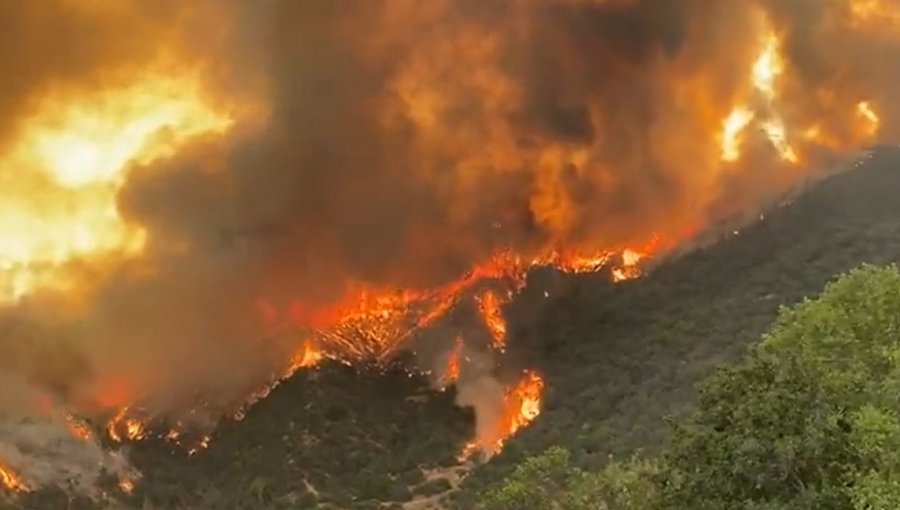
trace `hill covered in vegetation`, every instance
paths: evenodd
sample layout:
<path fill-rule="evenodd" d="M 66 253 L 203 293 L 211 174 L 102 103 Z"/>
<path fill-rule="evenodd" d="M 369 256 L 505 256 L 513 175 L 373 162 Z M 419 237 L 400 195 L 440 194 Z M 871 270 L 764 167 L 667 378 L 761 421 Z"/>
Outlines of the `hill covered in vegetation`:
<path fill-rule="evenodd" d="M 571 452 L 575 465 L 593 470 L 606 464 L 611 456 L 622 458 L 636 451 L 654 454 L 664 446 L 668 432 L 665 417 L 687 412 L 696 397 L 696 385 L 721 363 L 738 359 L 775 320 L 779 308 L 818 294 L 832 278 L 864 263 L 883 264 L 900 261 L 900 204 L 893 191 L 900 185 L 900 148 L 884 147 L 869 154 L 849 172 L 838 174 L 818 183 L 781 208 L 771 211 L 760 221 L 733 232 L 722 241 L 691 252 L 658 268 L 647 277 L 610 286 L 582 277 L 542 316 L 536 337 L 541 339 L 539 359 L 549 387 L 542 416 L 496 459 L 468 480 L 468 495 L 499 478 L 527 456 L 554 446 L 564 446 Z M 463 497 L 464 506 L 473 501 Z"/>
<path fill-rule="evenodd" d="M 571 454 L 564 447 L 554 447 L 519 464 L 511 475 L 479 496 L 477 510 L 721 510 L 861 510 L 900 508 L 900 403 L 896 397 L 900 383 L 900 269 L 894 264 L 886 266 L 863 265 L 831 281 L 818 296 L 781 309 L 777 320 L 739 362 L 725 363 L 699 385 L 699 395 L 690 414 L 671 421 L 669 441 L 660 455 L 612 462 L 599 471 L 573 466 Z"/>
<path fill-rule="evenodd" d="M 243 421 L 222 423 L 208 448 L 191 457 L 161 441 L 149 440 L 128 445 L 130 457 L 144 476 L 125 503 L 139 508 L 184 509 L 380 508 L 417 500 L 426 509 L 428 497 L 458 486 L 453 504 L 470 509 L 483 489 L 503 478 L 519 463 L 556 445 L 571 452 L 571 464 L 584 469 L 599 469 L 613 457 L 621 458 L 637 451 L 656 454 L 667 442 L 666 416 L 684 414 L 696 399 L 695 383 L 709 375 L 718 364 L 739 358 L 773 322 L 780 307 L 817 293 L 833 276 L 864 263 L 881 264 L 900 260 L 900 148 L 879 148 L 852 172 L 839 174 L 813 186 L 794 201 L 722 240 L 660 265 L 647 277 L 612 285 L 605 275 L 566 276 L 536 273 L 521 297 L 509 307 L 510 350 L 543 374 L 546 384 L 542 415 L 507 444 L 503 452 L 483 466 L 457 466 L 456 454 L 472 433 L 472 412 L 455 407 L 453 391 L 436 392 L 425 381 L 402 370 L 360 370 L 333 363 L 297 373 L 249 411 Z M 41 491 L 10 503 L 17 509 L 94 508 L 89 501 L 72 501 L 60 492 Z M 540 301 L 541 314 L 531 313 Z"/>

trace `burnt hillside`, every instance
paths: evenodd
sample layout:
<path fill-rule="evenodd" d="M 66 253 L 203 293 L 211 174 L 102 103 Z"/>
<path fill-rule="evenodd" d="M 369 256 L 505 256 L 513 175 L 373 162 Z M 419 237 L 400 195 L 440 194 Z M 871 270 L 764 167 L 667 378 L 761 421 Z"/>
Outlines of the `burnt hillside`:
<path fill-rule="evenodd" d="M 488 464 L 476 469 L 465 482 L 457 503 L 464 509 L 479 486 L 501 475 L 522 458 L 557 444 L 567 446 L 584 466 L 600 465 L 613 455 L 656 450 L 665 442 L 664 416 L 684 411 L 693 400 L 693 385 L 719 362 L 741 355 L 772 321 L 778 308 L 819 291 L 832 276 L 865 262 L 881 264 L 900 260 L 900 148 L 880 148 L 853 171 L 831 177 L 808 190 L 791 204 L 721 241 L 659 266 L 648 277 L 611 286 L 601 275 L 565 277 L 550 300 L 542 296 L 548 275 L 536 275 L 519 302 L 510 306 L 511 348 L 543 373 L 547 384 L 542 415 Z M 472 431 L 472 414 L 454 407 L 452 390 L 442 394 L 428 389 L 426 382 L 401 371 L 363 372 L 337 364 L 326 364 L 314 370 L 299 372 L 251 410 L 243 421 L 223 423 L 208 449 L 190 457 L 161 442 L 147 441 L 131 445 L 131 457 L 145 476 L 128 501 L 137 508 L 184 509 L 375 508 L 386 502 L 401 502 L 445 491 L 455 480 L 449 470 L 433 471 L 455 465 L 455 454 Z M 87 501 L 68 501 L 61 493 L 41 492 L 14 503 L 14 509 L 93 508 Z M 542 312 L 531 321 L 520 308 L 543 298 Z"/>

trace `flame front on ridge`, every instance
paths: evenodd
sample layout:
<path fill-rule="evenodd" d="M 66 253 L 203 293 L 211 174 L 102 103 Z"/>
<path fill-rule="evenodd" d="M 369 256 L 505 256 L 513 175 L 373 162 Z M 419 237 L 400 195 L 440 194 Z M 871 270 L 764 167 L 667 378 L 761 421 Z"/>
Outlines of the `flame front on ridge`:
<path fill-rule="evenodd" d="M 900 11 L 888 0 L 845 0 L 823 4 L 823 33 L 854 35 L 840 70 L 823 83 L 811 83 L 796 59 L 813 31 L 794 31 L 789 14 L 760 1 L 703 7 L 724 20 L 721 28 L 698 18 L 682 26 L 655 5 L 674 5 L 690 16 L 701 2 L 622 2 L 520 0 L 493 7 L 463 8 L 452 0 L 414 1 L 359 3 L 359 12 L 311 8 L 302 2 L 267 2 L 264 20 L 239 16 L 221 32 L 241 33 L 230 47 L 163 49 L 161 59 L 210 61 L 202 72 L 155 72 L 119 46 L 100 44 L 124 71 L 79 89 L 65 79 L 42 81 L 0 151 L 0 311 L 27 318 L 38 304 L 62 316 L 48 296 L 85 304 L 78 312 L 90 316 L 94 287 L 111 280 L 135 294 L 111 284 L 94 322 L 79 317 L 44 345 L 10 336 L 7 354 L 33 347 L 41 355 L 19 357 L 23 381 L 41 380 L 37 392 L 51 394 L 73 413 L 99 408 L 109 419 L 104 434 L 117 443 L 158 435 L 149 418 L 180 413 L 181 400 L 167 408 L 170 387 L 205 382 L 203 397 L 228 392 L 220 411 L 241 418 L 247 406 L 268 395 L 279 379 L 329 360 L 350 364 L 385 364 L 459 310 L 472 310 L 487 334 L 486 351 L 498 367 L 515 346 L 503 313 L 535 267 L 551 267 L 565 273 L 607 272 L 614 283 L 639 278 L 648 263 L 680 247 L 717 217 L 736 213 L 768 196 L 800 180 L 811 165 L 883 137 L 895 124 L 884 92 L 856 81 L 854 57 L 897 40 Z M 492 454 L 540 415 L 544 378 L 538 370 L 524 370 L 503 381 L 501 420 L 464 449 Z M 218 83 L 219 73 L 249 75 L 259 61 L 264 85 L 250 94 L 272 112 L 261 127 L 222 105 L 233 83 Z M 439 358 L 439 385 L 462 384 L 478 345 L 460 334 Z M 233 2 L 197 0 L 178 12 L 183 19 L 227 17 Z M 104 20 L 146 19 L 148 13 L 123 4 L 108 10 L 98 2 L 85 11 Z M 0 464 L 0 481 L 14 491 L 33 486 L 11 457 Z M 72 437 L 94 442 L 98 433 L 72 413 L 61 424 Z M 166 352 L 146 372 L 170 377 L 143 381 L 129 369 L 140 368 L 158 342 Z M 235 374 L 273 351 L 246 385 L 231 385 Z M 640 28 L 633 36 L 589 26 L 593 19 Z M 141 358 L 126 369 L 102 348 L 122 344 L 122 356 Z M 179 445 L 189 437 L 178 420 L 164 438 Z M 75 353 L 71 359 L 44 361 L 58 344 Z M 179 350 L 192 334 L 213 344 Z M 162 274 L 180 285 L 140 286 Z M 173 170 L 174 178 L 141 183 L 161 170 Z M 151 205 L 135 214 L 131 192 Z M 191 163 L 171 169 L 163 164 L 182 155 Z M 91 64 L 73 50 L 71 68 Z M 206 433 L 189 450 L 202 451 L 211 439 Z M 226 343 L 233 329 L 252 338 Z M 197 377 L 192 372 L 211 366 L 223 368 Z M 184 339 L 169 324 L 188 325 Z M 133 306 L 110 305 L 124 295 Z M 164 400 L 157 410 L 143 401 Z M 135 31 L 136 42 L 151 33 Z"/>

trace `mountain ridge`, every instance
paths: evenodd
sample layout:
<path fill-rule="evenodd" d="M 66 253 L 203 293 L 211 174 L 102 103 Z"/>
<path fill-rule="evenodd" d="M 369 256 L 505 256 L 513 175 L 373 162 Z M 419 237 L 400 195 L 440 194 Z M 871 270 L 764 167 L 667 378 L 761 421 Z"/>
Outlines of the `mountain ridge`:
<path fill-rule="evenodd" d="M 502 452 L 485 465 L 475 466 L 454 495 L 453 507 L 470 509 L 480 490 L 509 472 L 516 463 L 555 444 L 569 448 L 577 465 L 597 469 L 614 457 L 658 451 L 666 442 L 665 417 L 689 410 L 695 394 L 694 385 L 718 364 L 739 357 L 771 323 L 779 307 L 817 293 L 830 278 L 862 263 L 882 264 L 900 261 L 900 203 L 892 196 L 900 186 L 900 147 L 880 147 L 850 172 L 838 172 L 806 187 L 785 206 L 766 212 L 764 221 L 751 222 L 717 242 L 700 243 L 655 267 L 644 278 L 612 284 L 606 275 L 562 275 L 546 269 L 534 272 L 520 298 L 507 307 L 510 354 L 516 365 L 538 368 L 546 382 L 542 416 L 509 441 Z M 329 363 L 295 373 L 249 410 L 242 421 L 224 420 L 208 449 L 190 457 L 161 440 L 152 439 L 127 445 L 132 460 L 145 476 L 124 503 L 137 508 L 181 509 L 398 508 L 406 501 L 437 502 L 458 482 L 428 475 L 457 467 L 456 454 L 473 432 L 471 410 L 455 407 L 453 387 L 443 392 L 432 389 L 427 380 L 399 368 L 374 370 Z M 42 491 L 13 501 L 9 509 L 95 508 L 90 501 L 69 499 L 59 491 Z"/>

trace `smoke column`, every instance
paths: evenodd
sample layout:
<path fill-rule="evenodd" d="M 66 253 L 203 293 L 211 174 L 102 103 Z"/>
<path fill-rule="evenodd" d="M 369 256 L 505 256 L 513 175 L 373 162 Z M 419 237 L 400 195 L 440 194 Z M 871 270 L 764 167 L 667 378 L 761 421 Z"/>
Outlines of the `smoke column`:
<path fill-rule="evenodd" d="M 647 242 L 654 235 L 677 241 L 721 217 L 754 207 L 842 155 L 868 143 L 897 140 L 900 112 L 892 98 L 900 79 L 900 12 L 887 1 L 754 0 L 743 2 L 696 0 L 264 0 L 120 0 L 44 0 L 0 3 L 0 65 L 12 72 L 0 85 L 0 368 L 11 398 L 0 398 L 0 457 L 37 484 L 59 484 L 23 453 L 21 423 L 38 416 L 51 428 L 27 430 L 32 452 L 53 448 L 55 436 L 70 428 L 63 416 L 107 414 L 135 401 L 178 420 L 202 402 L 209 421 L 233 409 L 286 365 L 299 340 L 272 330 L 266 310 L 314 327 L 325 310 L 364 287 L 421 290 L 448 284 L 504 248 L 528 258 L 558 247 L 587 253 Z M 89 440 L 83 446 L 84 471 L 106 455 Z M 771 38 L 771 61 L 755 76 L 754 66 Z M 723 153 L 731 117 L 734 148 Z"/>

